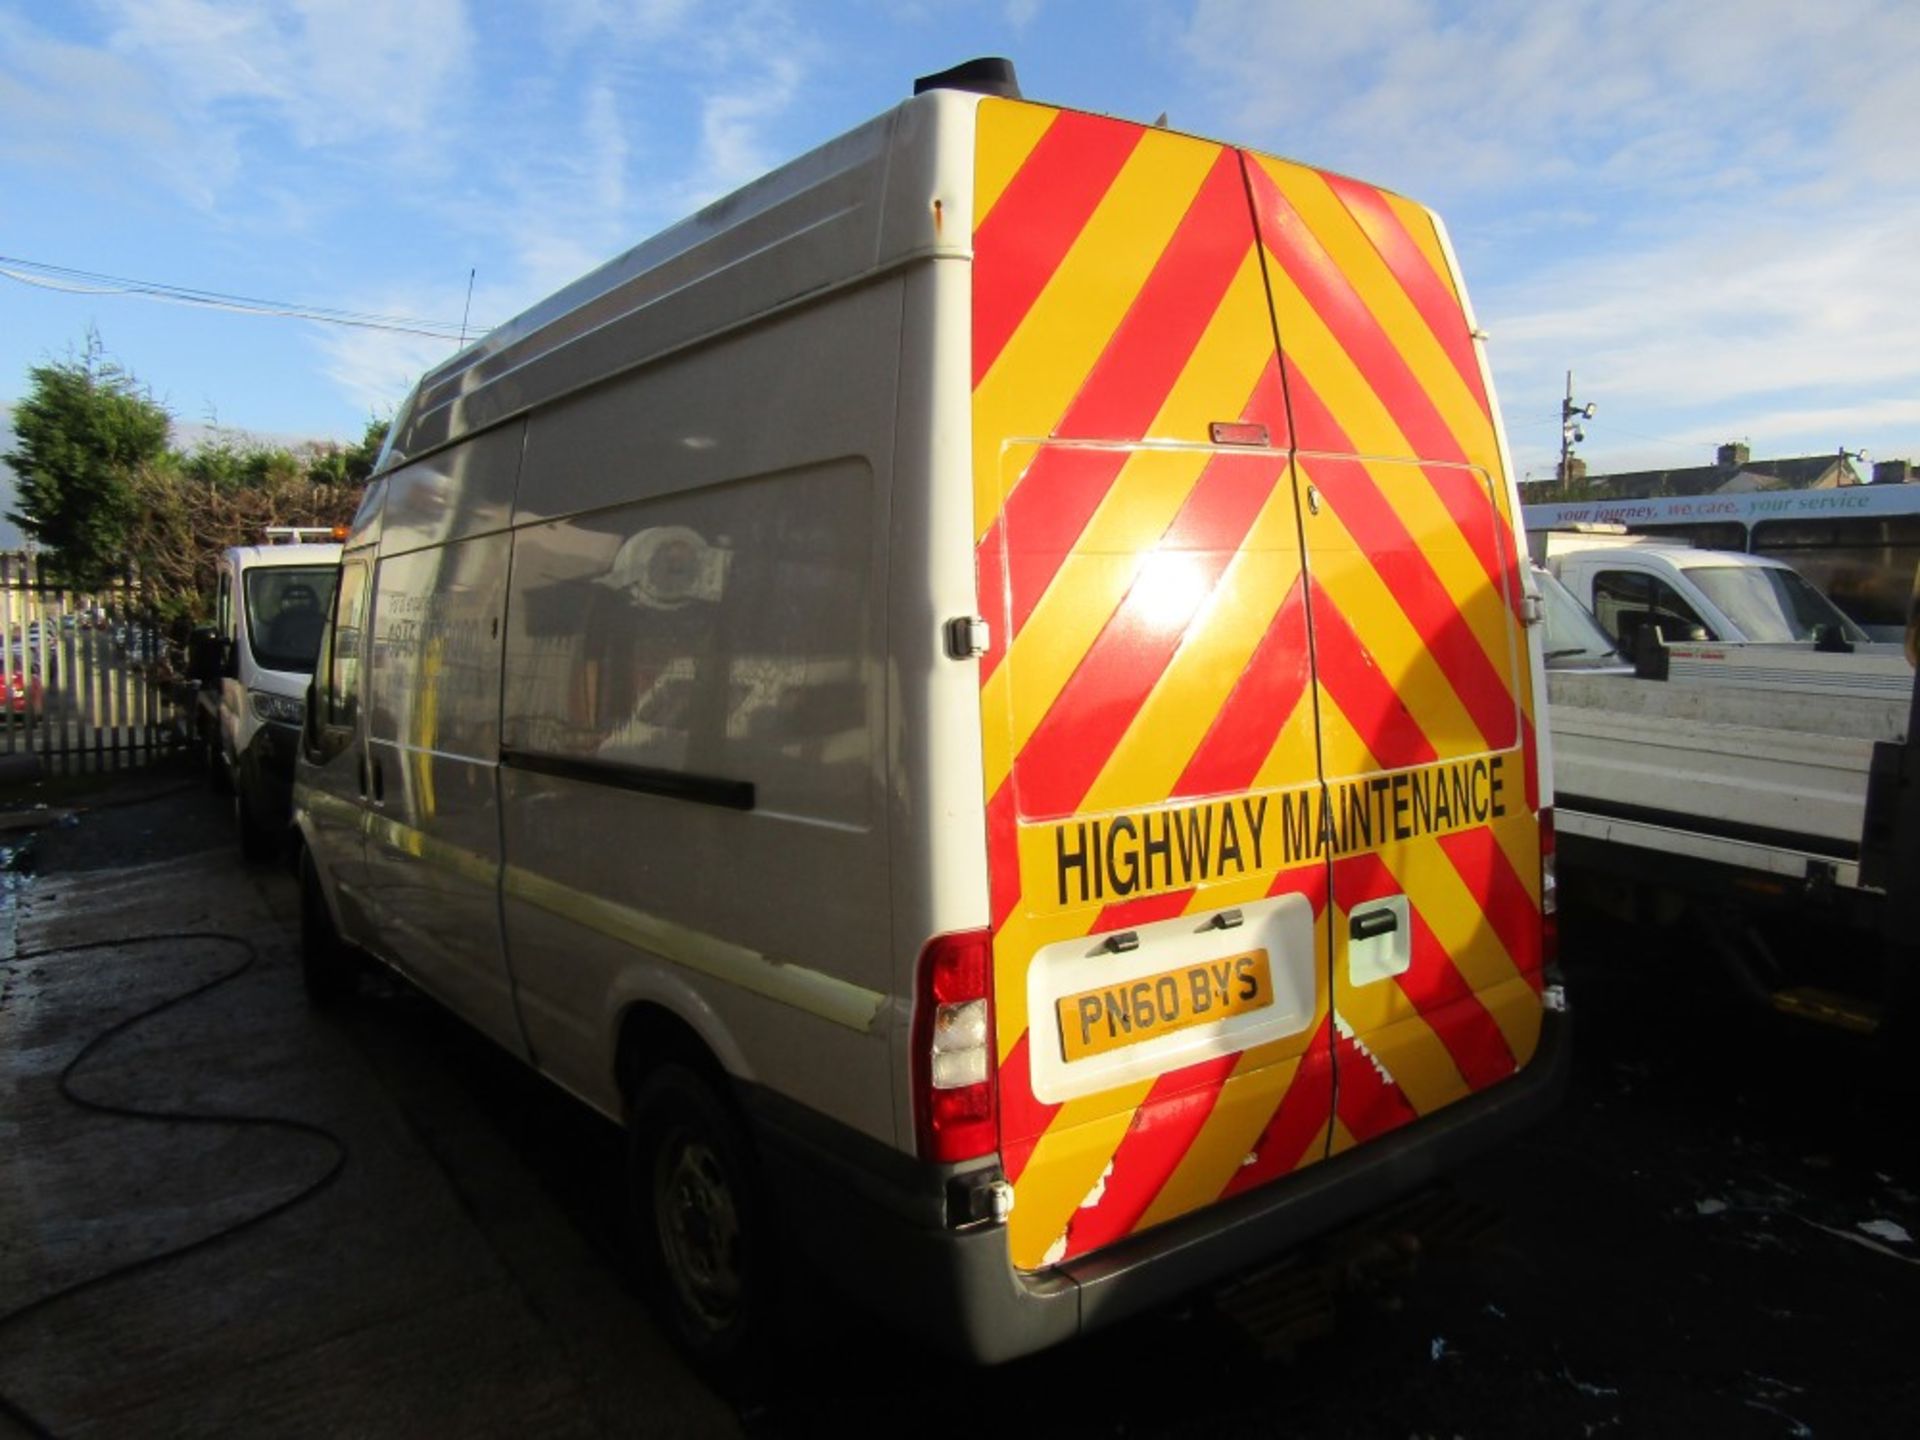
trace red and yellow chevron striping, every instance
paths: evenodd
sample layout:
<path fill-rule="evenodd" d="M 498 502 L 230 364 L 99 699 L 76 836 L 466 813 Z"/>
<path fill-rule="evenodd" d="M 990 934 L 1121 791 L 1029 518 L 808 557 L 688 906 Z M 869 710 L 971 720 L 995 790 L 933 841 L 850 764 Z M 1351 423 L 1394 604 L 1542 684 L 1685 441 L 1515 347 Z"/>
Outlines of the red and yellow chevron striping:
<path fill-rule="evenodd" d="M 1009 1230 L 1016 1264 L 1034 1268 L 1095 1249 L 1374 1138 L 1514 1073 L 1537 1038 L 1540 953 L 1532 716 L 1511 511 L 1479 360 L 1434 222 L 1417 206 L 1359 183 L 1157 129 L 989 99 L 978 106 L 973 298 L 973 454 L 978 586 L 994 639 L 980 667 L 1003 1165 L 1017 1192 Z M 1300 951 L 1274 960 L 1305 980 L 1310 1001 L 1291 1034 L 1223 1050 L 1204 1027 L 1161 1068 L 1124 1066 L 1099 1086 L 1057 1088 L 1062 1043 L 1039 956 L 1079 940 L 1269 901 L 1297 906 Z M 1401 968 L 1349 965 L 1351 917 L 1386 902 L 1406 905 Z M 1216 447 L 1209 427 L 1225 420 L 1264 427 L 1265 445 Z"/>

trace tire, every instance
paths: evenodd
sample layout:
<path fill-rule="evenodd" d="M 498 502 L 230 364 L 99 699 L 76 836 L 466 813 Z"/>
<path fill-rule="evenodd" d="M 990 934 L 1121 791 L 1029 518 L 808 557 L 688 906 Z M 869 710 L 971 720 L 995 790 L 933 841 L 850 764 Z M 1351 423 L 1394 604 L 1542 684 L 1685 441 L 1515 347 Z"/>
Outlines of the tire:
<path fill-rule="evenodd" d="M 261 824 L 255 815 L 247 790 L 242 786 L 235 786 L 233 801 L 242 857 L 248 864 L 268 864 L 278 857 L 281 837 L 272 829 Z"/>
<path fill-rule="evenodd" d="M 318 1008 L 334 1007 L 351 998 L 357 989 L 359 966 L 355 954 L 340 938 L 334 926 L 312 857 L 303 848 L 300 859 L 300 953 L 303 984 L 310 1003 Z"/>
<path fill-rule="evenodd" d="M 655 1312 L 687 1357 L 709 1378 L 723 1382 L 741 1379 L 747 1361 L 766 1351 L 774 1323 L 778 1285 L 771 1224 L 760 1194 L 757 1166 L 745 1132 L 726 1101 L 703 1074 L 671 1062 L 647 1075 L 629 1100 L 627 1163 L 628 1214 L 639 1275 Z"/>

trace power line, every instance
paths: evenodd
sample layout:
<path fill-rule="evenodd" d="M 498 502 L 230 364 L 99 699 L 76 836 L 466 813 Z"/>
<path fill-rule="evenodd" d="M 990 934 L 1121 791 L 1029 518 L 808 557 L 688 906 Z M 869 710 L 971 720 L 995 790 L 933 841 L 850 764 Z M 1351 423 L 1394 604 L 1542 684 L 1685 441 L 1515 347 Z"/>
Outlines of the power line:
<path fill-rule="evenodd" d="M 0 275 L 26 285 L 65 293 L 95 295 L 129 295 L 206 308 L 406 334 L 458 342 L 469 327 L 455 323 L 250 297 L 75 269 L 0 254 Z"/>

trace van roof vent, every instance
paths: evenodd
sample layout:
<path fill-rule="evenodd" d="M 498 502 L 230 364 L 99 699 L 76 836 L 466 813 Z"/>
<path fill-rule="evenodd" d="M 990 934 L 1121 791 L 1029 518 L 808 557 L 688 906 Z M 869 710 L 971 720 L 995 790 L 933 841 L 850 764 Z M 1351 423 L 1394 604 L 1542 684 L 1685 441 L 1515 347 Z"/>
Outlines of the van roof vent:
<path fill-rule="evenodd" d="M 915 80 L 913 94 L 918 95 L 935 89 L 950 89 L 1014 99 L 1022 98 L 1013 62 L 1005 57 L 982 57 L 969 60 L 941 72 L 919 77 Z"/>

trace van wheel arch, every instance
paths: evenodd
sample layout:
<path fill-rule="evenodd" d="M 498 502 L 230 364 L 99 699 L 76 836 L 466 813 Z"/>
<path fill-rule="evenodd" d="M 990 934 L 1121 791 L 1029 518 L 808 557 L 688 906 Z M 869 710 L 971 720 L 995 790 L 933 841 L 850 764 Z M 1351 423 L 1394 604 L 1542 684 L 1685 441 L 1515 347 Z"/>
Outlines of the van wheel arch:
<path fill-rule="evenodd" d="M 623 1101 L 630 1102 L 650 1073 L 668 1064 L 679 1064 L 703 1078 L 731 1104 L 735 1102 L 731 1078 L 713 1049 L 694 1027 L 669 1008 L 649 1001 L 632 1004 L 622 1017 L 615 1059 L 615 1080 Z"/>

